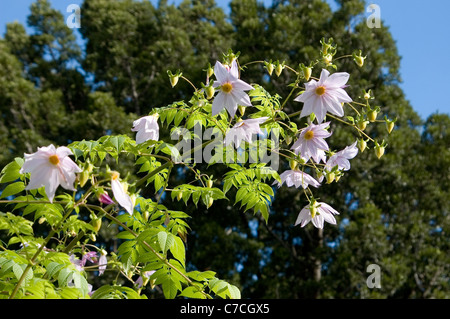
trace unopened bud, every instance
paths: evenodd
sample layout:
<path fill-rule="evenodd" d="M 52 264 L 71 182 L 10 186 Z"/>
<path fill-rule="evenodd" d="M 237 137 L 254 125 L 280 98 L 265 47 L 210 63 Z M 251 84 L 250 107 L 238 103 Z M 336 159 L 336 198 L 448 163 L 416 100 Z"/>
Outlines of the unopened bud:
<path fill-rule="evenodd" d="M 385 151 L 385 147 L 377 144 L 375 148 L 375 152 L 378 159 L 379 159 L 383 156 Z"/>
<path fill-rule="evenodd" d="M 206 97 L 208 100 L 212 98 L 213 97 L 215 93 L 215 88 L 210 85 L 211 86 L 206 86 L 205 89 Z"/>
<path fill-rule="evenodd" d="M 150 215 L 148 210 L 147 210 L 143 212 L 142 216 L 144 220 L 144 221 L 148 221 L 149 217 L 149 215 Z"/>
<path fill-rule="evenodd" d="M 387 117 L 385 117 L 386 125 L 387 130 L 389 134 L 391 133 L 395 126 L 395 121 L 397 120 L 388 120 Z"/>
<path fill-rule="evenodd" d="M 240 111 L 241 116 L 244 116 L 246 108 L 246 107 L 242 105 L 238 105 L 239 113 Z"/>
<path fill-rule="evenodd" d="M 365 64 L 364 63 L 366 57 L 362 57 L 362 52 L 360 49 L 358 55 L 355 51 L 353 54 L 353 58 L 356 64 L 360 67 L 361 67 Z"/>
<path fill-rule="evenodd" d="M 279 62 L 276 66 L 275 72 L 277 76 L 280 76 L 284 68 L 285 67 L 281 64 Z"/>
<path fill-rule="evenodd" d="M 208 188 L 212 188 L 213 184 L 213 181 L 211 180 L 207 180 L 207 186 Z"/>
<path fill-rule="evenodd" d="M 90 224 L 92 225 L 95 232 L 98 232 L 100 229 L 102 225 L 102 219 L 100 218 L 96 218 L 92 219 Z"/>
<path fill-rule="evenodd" d="M 311 67 L 307 67 L 303 70 L 304 76 L 307 82 L 309 80 L 312 74 L 312 69 Z"/>
<path fill-rule="evenodd" d="M 208 202 L 207 208 L 210 208 L 212 206 L 213 202 L 214 201 L 212 197 L 209 197 Z"/>
<path fill-rule="evenodd" d="M 183 193 L 181 192 L 180 191 L 177 195 L 177 200 L 180 201 L 182 199 Z"/>
<path fill-rule="evenodd" d="M 367 146 L 367 142 L 363 139 L 359 139 L 357 144 L 359 149 L 361 152 L 361 153 L 365 151 L 363 150 L 365 150 Z"/>
<path fill-rule="evenodd" d="M 207 75 L 208 79 L 209 78 L 214 74 L 214 69 L 210 66 L 212 65 L 209 65 L 207 71 L 206 69 Z"/>
<path fill-rule="evenodd" d="M 179 70 L 175 73 L 177 74 L 171 74 L 173 73 L 169 70 L 167 71 L 170 81 L 172 87 L 175 87 L 178 82 L 178 81 L 182 74 Z"/>
<path fill-rule="evenodd" d="M 289 160 L 289 163 L 291 170 L 295 170 L 297 168 L 298 164 L 299 163 L 295 160 Z"/>
<path fill-rule="evenodd" d="M 324 55 L 323 60 L 323 61 L 326 65 L 330 65 L 332 63 L 333 57 L 331 54 L 326 54 L 328 55 Z"/>
<path fill-rule="evenodd" d="M 335 179 L 335 173 L 333 172 L 327 172 L 326 176 L 327 184 L 331 184 Z"/>
<path fill-rule="evenodd" d="M 89 179 L 89 172 L 87 170 L 83 170 L 79 175 L 79 183 L 80 187 L 84 187 L 86 183 Z"/>
<path fill-rule="evenodd" d="M 270 76 L 272 75 L 274 69 L 274 65 L 271 63 L 267 63 L 266 68 Z"/>
<path fill-rule="evenodd" d="M 364 131 L 366 128 L 368 122 L 369 124 L 369 121 L 364 121 L 366 120 L 362 119 L 358 121 L 357 122 L 356 124 L 358 128 L 362 131 Z"/>
<path fill-rule="evenodd" d="M 375 122 L 378 114 L 378 112 L 374 110 L 370 110 L 367 114 L 368 120 L 371 122 Z"/>
<path fill-rule="evenodd" d="M 39 217 L 38 223 L 41 224 L 45 222 L 46 220 L 46 218 L 45 217 L 41 217 L 40 219 Z"/>
<path fill-rule="evenodd" d="M 310 208 L 311 217 L 314 218 L 316 216 L 317 212 L 317 201 L 316 203 L 315 199 L 313 203 L 311 203 Z"/>

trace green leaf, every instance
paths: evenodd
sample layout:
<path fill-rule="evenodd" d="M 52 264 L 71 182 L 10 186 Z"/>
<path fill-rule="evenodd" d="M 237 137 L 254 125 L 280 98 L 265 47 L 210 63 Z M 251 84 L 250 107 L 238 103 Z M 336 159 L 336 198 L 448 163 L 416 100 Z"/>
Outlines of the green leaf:
<path fill-rule="evenodd" d="M 197 287 L 193 286 L 190 286 L 186 288 L 180 293 L 180 297 L 181 296 L 189 298 L 204 299 L 206 298 L 204 294 L 201 293 Z"/>
<path fill-rule="evenodd" d="M 161 249 L 164 253 L 164 254 L 172 247 L 175 242 L 175 240 L 174 236 L 170 233 L 163 231 L 162 231 L 158 233 L 158 242 L 161 248 Z"/>
<path fill-rule="evenodd" d="M 172 254 L 174 258 L 176 258 L 182 265 L 184 269 L 185 267 L 185 247 L 183 242 L 180 237 L 174 236 L 174 243 L 170 249 L 170 251 Z"/>
<path fill-rule="evenodd" d="M 0 198 L 5 198 L 16 194 L 19 193 L 25 189 L 25 186 L 23 182 L 14 182 L 16 183 L 9 184 L 3 191 L 0 196 Z"/>

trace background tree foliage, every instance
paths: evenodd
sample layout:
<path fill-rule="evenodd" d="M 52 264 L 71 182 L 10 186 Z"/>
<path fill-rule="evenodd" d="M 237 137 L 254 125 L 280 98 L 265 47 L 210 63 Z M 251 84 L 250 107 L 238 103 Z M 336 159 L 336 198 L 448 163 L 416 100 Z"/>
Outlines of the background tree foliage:
<path fill-rule="evenodd" d="M 31 6 L 27 24 L 33 31 L 29 35 L 20 23 L 9 23 L 0 47 L 0 168 L 24 152 L 31 153 L 39 146 L 53 143 L 64 146 L 74 140 L 97 139 L 104 134 L 129 134 L 132 121 L 137 115 L 149 113 L 153 107 L 164 106 L 187 96 L 192 88 L 183 81 L 173 89 L 169 84 L 167 70 L 179 70 L 195 83 L 204 82 L 207 63 L 213 64 L 230 48 L 241 52 L 240 63 L 273 59 L 294 67 L 319 56 L 320 39 L 333 38 L 338 45 L 338 56 L 359 48 L 367 58 L 364 68 L 358 68 L 351 58 L 336 61 L 340 69 L 351 73 L 349 96 L 361 96 L 364 90 L 373 89 L 376 104 L 391 118 L 399 117 L 384 157 L 378 160 L 372 150 L 367 150 L 352 161 L 352 170 L 338 182 L 320 190 L 320 198 L 341 212 L 337 226 L 326 227 L 323 232 L 311 227 L 294 227 L 295 218 L 306 202 L 299 191 L 284 187 L 276 191 L 267 225 L 260 216 L 243 212 L 222 200 L 208 209 L 204 206 L 187 208 L 192 230 L 187 237 L 188 269 L 214 270 L 240 288 L 244 298 L 449 298 L 449 253 L 450 143 L 448 114 L 434 114 L 424 121 L 415 113 L 399 86 L 400 59 L 394 41 L 387 27 L 368 29 L 363 18 L 365 3 L 359 0 L 339 0 L 339 10 L 333 12 L 324 0 L 274 0 L 271 6 L 266 7 L 255 0 L 233 0 L 229 17 L 211 0 L 186 0 L 176 7 L 162 0 L 155 7 L 150 1 L 118 0 L 85 0 L 81 9 L 81 33 L 86 47 L 80 47 L 72 30 L 65 25 L 64 17 L 45 0 L 38 0 Z M 263 83 L 268 91 L 286 97 L 289 89 L 285 85 L 294 81 L 288 72 L 269 78 L 263 66 L 254 64 L 246 70 L 246 81 Z M 342 148 L 354 141 L 357 136 L 335 125 L 330 143 Z M 369 289 L 366 284 L 368 264 L 378 264 L 381 268 L 381 289 Z M 105 225 L 98 240 L 115 247 L 114 230 Z M 380 125 L 366 132 L 380 140 L 387 137 L 387 131 Z M 180 170 L 170 183 L 177 184 L 192 172 Z M 163 197 L 163 202 L 174 209 L 181 209 L 181 205 Z M 302 104 L 288 101 L 287 110 L 298 111 Z M 315 67 L 313 75 L 318 76 L 321 68 Z M 216 169 L 212 174 L 219 176 L 224 173 Z M 153 296 L 162 297 L 156 288 Z"/>

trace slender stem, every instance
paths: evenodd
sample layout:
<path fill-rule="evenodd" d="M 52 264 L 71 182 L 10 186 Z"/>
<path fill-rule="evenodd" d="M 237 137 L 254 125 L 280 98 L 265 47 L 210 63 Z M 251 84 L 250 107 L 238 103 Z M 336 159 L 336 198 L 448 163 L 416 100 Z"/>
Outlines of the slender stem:
<path fill-rule="evenodd" d="M 196 92 L 199 90 L 196 88 L 196 87 L 190 80 L 183 76 L 180 77 L 187 82 L 193 87 Z"/>
<path fill-rule="evenodd" d="M 331 117 L 347 125 L 351 126 L 357 130 L 362 134 L 366 136 L 367 138 L 373 142 L 375 141 L 363 131 L 353 124 L 340 119 L 328 113 L 327 112 L 327 116 Z"/>

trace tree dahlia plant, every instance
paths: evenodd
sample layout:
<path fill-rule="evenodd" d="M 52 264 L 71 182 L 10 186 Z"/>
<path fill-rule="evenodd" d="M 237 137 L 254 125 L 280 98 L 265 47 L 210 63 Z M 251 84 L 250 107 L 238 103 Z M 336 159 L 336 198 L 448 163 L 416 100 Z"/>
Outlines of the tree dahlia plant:
<path fill-rule="evenodd" d="M 208 209 L 215 205 L 232 203 L 261 216 L 270 224 L 271 205 L 276 187 L 282 192 L 284 185 L 297 188 L 306 204 L 296 219 L 292 216 L 292 224 L 323 228 L 325 222 L 335 226 L 339 213 L 328 204 L 316 201 L 313 191 L 319 193 L 324 175 L 328 184 L 335 181 L 350 169 L 350 160 L 358 154 L 357 143 L 361 151 L 373 144 L 378 157 L 383 155 L 387 143 L 373 140 L 350 114 L 366 122 L 369 99 L 357 103 L 344 91 L 351 78 L 346 72 L 329 73 L 335 67 L 328 58 L 293 67 L 277 62 L 276 73 L 292 72 L 295 81 L 289 84 L 292 92 L 285 98 L 271 94 L 258 84 L 244 82 L 246 69 L 258 65 L 265 66 L 271 75 L 275 65 L 264 60 L 239 65 L 238 55 L 228 51 L 221 61 L 215 62 L 214 75 L 209 67 L 206 82 L 200 90 L 179 72 L 174 75 L 168 71 L 172 86 L 185 79 L 193 88 L 192 98 L 152 110 L 150 114 L 135 120 L 128 133 L 135 134 L 133 139 L 126 135 L 108 135 L 95 140 L 83 140 L 56 148 L 52 145 L 39 147 L 36 153 L 20 156 L 1 170 L 0 231 L 7 232 L 8 241 L 0 243 L 0 298 L 146 298 L 145 287 L 156 287 L 167 298 L 183 297 L 194 298 L 241 298 L 241 293 L 237 287 L 217 277 L 215 271 L 189 269 L 186 258 L 186 241 L 189 236 L 188 213 L 171 209 L 171 204 L 181 200 L 187 205 L 203 205 Z M 329 141 L 337 120 L 355 134 L 346 142 L 348 147 L 335 153 Z M 118 247 L 105 247 L 95 241 L 104 220 L 118 227 Z M 186 168 L 194 173 L 193 180 L 170 179 L 174 168 Z M 208 172 L 208 168 L 218 165 L 226 172 L 215 180 Z M 110 282 L 99 286 L 92 278 L 114 273 Z M 291 114 L 285 113 L 287 104 L 296 111 Z M 134 162 L 134 169 L 123 163 Z M 299 130 L 294 119 L 303 125 Z M 268 153 L 272 162 L 265 161 Z M 306 73 L 303 65 L 310 65 Z"/>

